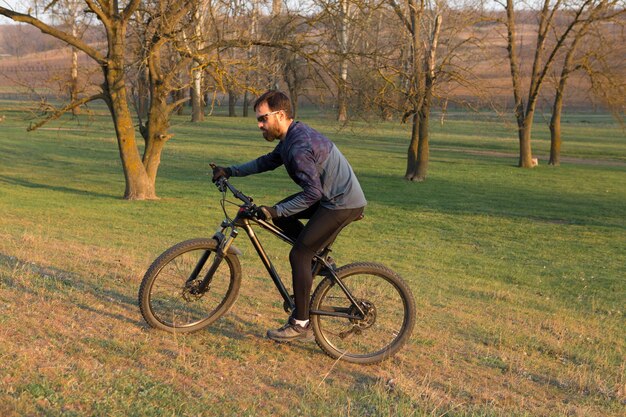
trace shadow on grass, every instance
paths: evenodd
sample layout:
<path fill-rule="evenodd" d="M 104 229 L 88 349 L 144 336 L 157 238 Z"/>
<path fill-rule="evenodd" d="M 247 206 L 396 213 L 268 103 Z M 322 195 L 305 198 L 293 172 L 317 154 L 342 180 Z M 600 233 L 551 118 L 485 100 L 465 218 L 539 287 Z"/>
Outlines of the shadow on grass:
<path fill-rule="evenodd" d="M 37 183 L 21 179 L 0 175 L 0 181 L 12 185 L 35 189 L 46 189 L 54 191 L 84 196 L 103 198 L 119 200 L 119 196 L 78 189 L 62 186 Z"/>
<path fill-rule="evenodd" d="M 55 268 L 42 266 L 0 253 L 0 262 L 7 265 L 12 269 L 20 269 L 39 278 L 41 282 L 28 281 L 33 288 L 9 277 L 0 277 L 11 289 L 25 293 L 37 295 L 35 288 L 44 287 L 49 292 L 70 297 L 70 291 L 80 291 L 93 296 L 94 298 L 108 300 L 136 315 L 139 311 L 136 298 L 124 294 L 112 289 L 105 289 L 94 283 L 86 281 L 75 273 Z M 125 322 L 140 327 L 146 325 L 141 321 L 132 319 L 120 314 L 101 309 L 97 309 L 84 303 L 74 303 L 77 307 L 95 314 L 107 316 L 115 320 Z"/>
<path fill-rule="evenodd" d="M 442 178 L 433 178 L 420 184 L 412 183 L 398 177 L 367 174 L 360 174 L 368 201 L 389 207 L 400 208 L 409 211 L 430 211 L 454 215 L 489 215 L 512 219 L 525 219 L 536 222 L 608 227 L 626 229 L 626 225 L 623 221 L 626 216 L 623 197 L 616 193 L 601 195 L 589 195 L 574 188 L 569 193 L 561 188 L 533 189 L 533 183 L 524 184 L 498 183 L 491 181 L 484 183 L 472 182 L 470 178 L 465 182 L 452 181 Z M 532 181 L 542 181 L 536 178 Z"/>
<path fill-rule="evenodd" d="M 133 319 L 121 314 L 102 308 L 96 308 L 84 302 L 75 302 L 76 306 L 95 315 L 106 316 L 116 321 L 127 323 L 146 330 L 153 329 L 141 318 L 137 298 L 110 288 L 104 288 L 97 283 L 85 280 L 78 274 L 56 268 L 43 266 L 0 253 L 0 263 L 6 265 L 11 269 L 18 269 L 37 277 L 37 281 L 29 280 L 28 286 L 10 277 L 0 276 L 0 282 L 4 282 L 7 286 L 13 290 L 37 296 L 37 288 L 43 287 L 55 296 L 63 295 L 71 301 L 71 291 L 79 291 L 92 296 L 96 299 L 103 300 L 115 307 L 124 309 L 138 319 Z M 238 326 L 244 325 L 248 328 L 257 327 L 254 322 L 243 320 L 240 316 L 235 317 L 231 314 L 221 318 L 215 323 L 204 330 L 215 336 L 233 340 L 240 340 L 246 338 L 246 333 L 236 330 Z"/>

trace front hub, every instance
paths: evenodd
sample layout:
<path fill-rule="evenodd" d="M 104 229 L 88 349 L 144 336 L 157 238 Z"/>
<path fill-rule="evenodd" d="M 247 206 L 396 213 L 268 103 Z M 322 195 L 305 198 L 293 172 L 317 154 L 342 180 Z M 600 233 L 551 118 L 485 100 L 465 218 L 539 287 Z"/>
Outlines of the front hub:
<path fill-rule="evenodd" d="M 200 288 L 202 281 L 200 280 L 194 280 L 185 284 L 182 290 L 182 297 L 185 301 L 189 302 L 197 300 L 203 297 L 204 293 L 209 290 L 208 286 L 204 291 Z"/>

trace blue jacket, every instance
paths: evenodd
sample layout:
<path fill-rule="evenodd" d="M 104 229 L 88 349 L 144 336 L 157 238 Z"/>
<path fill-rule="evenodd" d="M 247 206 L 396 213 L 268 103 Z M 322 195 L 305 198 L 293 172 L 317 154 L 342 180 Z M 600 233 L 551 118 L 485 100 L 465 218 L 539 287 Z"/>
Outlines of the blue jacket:
<path fill-rule="evenodd" d="M 367 204 L 363 191 L 349 163 L 334 144 L 325 136 L 301 122 L 293 122 L 289 128 L 286 137 L 271 152 L 256 159 L 240 165 L 231 166 L 232 176 L 245 176 L 275 169 L 283 164 L 292 180 L 304 190 L 288 200 L 276 205 L 278 216 L 287 216 L 295 214 L 306 209 L 319 201 L 321 206 L 330 209 L 351 209 L 363 207 Z"/>

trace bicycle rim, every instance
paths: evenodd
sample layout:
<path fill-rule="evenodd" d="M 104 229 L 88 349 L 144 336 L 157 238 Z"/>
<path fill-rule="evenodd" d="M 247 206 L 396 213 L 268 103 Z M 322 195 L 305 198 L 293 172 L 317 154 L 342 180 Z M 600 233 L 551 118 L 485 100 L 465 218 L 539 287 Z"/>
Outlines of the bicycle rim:
<path fill-rule="evenodd" d="M 226 313 L 237 297 L 240 283 L 240 271 L 237 259 L 232 254 L 224 258 L 213 276 L 208 289 L 201 294 L 194 294 L 193 287 L 201 281 L 212 264 L 215 257 L 215 241 L 206 239 L 200 239 L 184 242 L 175 246 L 158 258 L 146 274 L 140 293 L 142 312 L 148 323 L 154 327 L 175 332 L 189 332 L 198 330 L 209 325 Z M 189 284 L 188 279 L 197 266 L 199 261 L 208 250 L 210 256 L 203 265 L 196 279 Z"/>
<path fill-rule="evenodd" d="M 345 266 L 336 273 L 366 313 L 364 318 L 360 320 L 322 315 L 312 315 L 311 318 L 318 345 L 332 357 L 356 363 L 369 364 L 381 361 L 395 354 L 409 338 L 415 321 L 415 307 L 413 298 L 409 288 L 397 274 L 382 265 L 365 263 Z M 313 295 L 312 310 L 334 310 L 349 311 L 353 314 L 357 314 L 357 309 L 353 307 L 342 289 L 329 278 L 321 282 Z"/>

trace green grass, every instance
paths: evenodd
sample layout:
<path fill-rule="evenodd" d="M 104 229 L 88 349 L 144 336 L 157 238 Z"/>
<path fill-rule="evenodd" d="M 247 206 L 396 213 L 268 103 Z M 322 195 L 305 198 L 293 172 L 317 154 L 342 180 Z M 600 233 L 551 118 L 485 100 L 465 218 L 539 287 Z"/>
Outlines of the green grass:
<path fill-rule="evenodd" d="M 354 166 L 368 198 L 367 218 L 345 229 L 333 252 L 339 263 L 363 260 L 382 262 L 397 270 L 412 286 L 418 305 L 418 324 L 408 346 L 392 360 L 369 368 L 334 362 L 313 345 L 275 345 L 264 338 L 265 330 L 284 320 L 280 299 L 245 237 L 238 240 L 245 277 L 235 309 L 208 330 L 183 337 L 149 330 L 139 314 L 135 296 L 144 270 L 159 253 L 180 240 L 212 234 L 221 220 L 217 191 L 210 182 L 208 162 L 227 164 L 249 160 L 274 146 L 262 140 L 252 120 L 211 117 L 201 124 L 190 124 L 185 116 L 173 118 L 173 138 L 165 147 L 158 182 L 159 201 L 129 202 L 121 199 L 124 183 L 111 121 L 101 108 L 77 121 L 67 117 L 37 132 L 25 133 L 27 114 L 15 103 L 3 103 L 0 129 L 0 415 L 134 415 L 481 416 L 618 416 L 626 400 L 625 356 L 626 244 L 626 140 L 623 132 L 607 115 L 575 114 L 564 123 L 563 166 L 556 168 L 545 165 L 550 140 L 547 128 L 538 120 L 533 145 L 541 166 L 531 170 L 516 169 L 517 142 L 511 121 L 459 113 L 451 114 L 443 125 L 433 123 L 429 179 L 419 184 L 403 181 L 409 126 L 359 121 L 343 127 L 308 110 L 302 119 L 331 136 Z M 273 203 L 297 189 L 282 170 L 233 181 L 259 203 Z M 285 244 L 263 240 L 280 273 L 289 278 Z"/>

